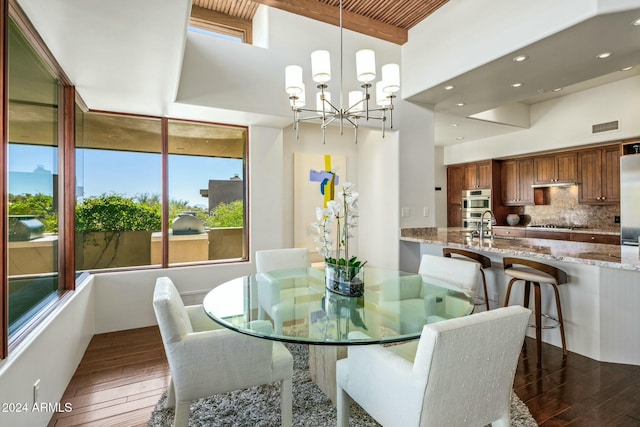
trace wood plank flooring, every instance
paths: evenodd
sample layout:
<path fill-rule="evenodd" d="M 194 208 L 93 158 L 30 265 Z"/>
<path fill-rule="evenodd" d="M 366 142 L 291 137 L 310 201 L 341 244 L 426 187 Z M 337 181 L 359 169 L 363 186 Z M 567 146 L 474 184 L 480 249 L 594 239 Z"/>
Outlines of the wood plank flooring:
<path fill-rule="evenodd" d="M 145 426 L 153 407 L 168 385 L 169 371 L 157 326 L 94 336 L 80 364 L 61 401 L 62 406 L 69 401 L 73 406 L 72 412 L 55 414 L 48 427 L 79 426 L 121 426 L 126 427 Z M 524 401 L 541 427 L 572 426 L 589 427 L 594 426 L 640 426 L 640 366 L 601 363 L 572 353 L 563 361 L 561 349 L 543 343 L 542 369 L 536 368 L 535 341 L 528 338 L 516 372 L 514 388 L 519 397 Z"/>

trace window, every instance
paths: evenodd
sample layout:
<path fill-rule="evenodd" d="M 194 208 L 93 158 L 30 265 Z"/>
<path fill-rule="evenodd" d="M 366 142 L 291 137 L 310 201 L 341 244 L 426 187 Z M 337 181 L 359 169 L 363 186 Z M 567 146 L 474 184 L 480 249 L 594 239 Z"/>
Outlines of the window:
<path fill-rule="evenodd" d="M 171 229 L 169 236 L 169 264 L 200 261 L 236 259 L 246 258 L 244 161 L 246 145 L 246 129 L 207 124 L 170 120 L 168 126 L 168 148 L 169 214 Z"/>
<path fill-rule="evenodd" d="M 33 318 L 42 308 L 57 297 L 59 292 L 58 273 L 58 215 L 59 211 L 58 176 L 58 82 L 32 48 L 15 23 L 11 20 L 9 28 L 9 58 L 8 183 L 8 319 L 8 330 L 10 337 Z"/>
<path fill-rule="evenodd" d="M 258 4 L 245 5 L 242 11 L 237 10 L 233 12 L 239 17 L 237 17 L 202 7 L 193 4 L 188 30 L 239 42 L 252 44 L 252 18 L 257 8 Z"/>
<path fill-rule="evenodd" d="M 81 132 L 76 132 L 76 268 L 80 271 L 138 266 L 161 265 L 161 258 L 152 256 L 152 236 L 161 233 L 161 194 L 162 186 L 161 155 L 161 121 L 157 119 L 93 113 L 87 112 L 76 118 L 76 123 L 81 123 Z"/>
<path fill-rule="evenodd" d="M 213 261 L 246 259 L 245 195 L 244 164 L 247 137 L 245 128 L 172 120 L 167 120 L 168 147 L 163 154 L 162 119 L 87 112 L 77 114 L 76 147 L 76 270 L 81 271 L 133 267 L 179 265 Z M 164 259 L 164 241 L 168 239 L 166 265 Z M 162 222 L 165 203 L 166 227 L 163 231 Z M 163 173 L 163 156 L 167 157 L 167 170 Z M 167 194 L 163 193 L 163 180 L 168 181 Z"/>

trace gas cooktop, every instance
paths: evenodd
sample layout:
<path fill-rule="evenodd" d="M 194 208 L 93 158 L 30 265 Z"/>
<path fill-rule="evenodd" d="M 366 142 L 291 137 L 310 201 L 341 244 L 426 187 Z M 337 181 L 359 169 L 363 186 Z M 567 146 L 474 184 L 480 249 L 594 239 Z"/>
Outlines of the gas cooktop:
<path fill-rule="evenodd" d="M 578 225 L 569 225 L 547 224 L 539 224 L 537 225 L 528 225 L 529 228 L 533 228 L 554 229 L 562 229 L 569 230 L 584 229 L 588 228 L 586 226 Z"/>

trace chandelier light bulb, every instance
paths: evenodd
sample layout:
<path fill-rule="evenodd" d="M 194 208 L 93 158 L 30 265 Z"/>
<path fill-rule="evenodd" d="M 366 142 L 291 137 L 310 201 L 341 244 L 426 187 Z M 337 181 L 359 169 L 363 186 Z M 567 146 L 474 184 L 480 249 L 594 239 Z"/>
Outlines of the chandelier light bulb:
<path fill-rule="evenodd" d="M 376 102 L 379 106 L 383 107 L 387 107 L 391 104 L 391 100 L 389 95 L 388 93 L 384 91 L 384 82 L 379 80 L 376 84 Z"/>
<path fill-rule="evenodd" d="M 388 93 L 393 93 L 399 90 L 400 86 L 400 72 L 398 64 L 391 63 L 383 66 L 381 70 L 382 74 L 383 90 Z"/>
<path fill-rule="evenodd" d="M 320 83 L 324 83 L 328 82 L 331 78 L 331 74 L 330 55 L 329 51 L 325 50 L 317 50 L 311 53 L 312 71 L 312 77 L 315 82 Z"/>
<path fill-rule="evenodd" d="M 296 96 L 303 92 L 303 88 L 302 67 L 295 65 L 290 65 L 285 68 L 285 82 L 286 92 L 291 96 Z"/>
<path fill-rule="evenodd" d="M 374 80 L 376 76 L 375 57 L 375 52 L 370 49 L 364 49 L 356 52 L 356 68 L 357 78 L 360 82 L 367 83 Z"/>

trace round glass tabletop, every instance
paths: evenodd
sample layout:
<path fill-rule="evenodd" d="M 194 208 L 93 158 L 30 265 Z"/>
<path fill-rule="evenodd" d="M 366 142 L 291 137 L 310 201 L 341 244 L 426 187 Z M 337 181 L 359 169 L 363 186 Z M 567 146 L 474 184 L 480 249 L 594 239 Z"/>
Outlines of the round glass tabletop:
<path fill-rule="evenodd" d="M 361 297 L 344 296 L 326 289 L 324 269 L 309 268 L 305 269 L 281 270 L 241 277 L 219 285 L 207 294 L 203 302 L 204 311 L 215 321 L 225 327 L 242 333 L 273 340 L 321 345 L 347 345 L 400 342 L 419 338 L 424 325 L 447 319 L 469 315 L 474 307 L 472 299 L 455 287 L 427 276 L 383 269 L 365 268 L 364 277 L 364 293 Z"/>

